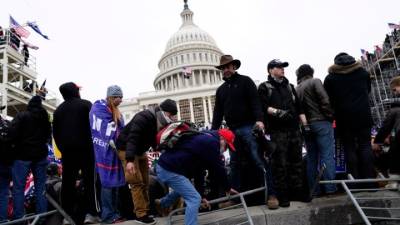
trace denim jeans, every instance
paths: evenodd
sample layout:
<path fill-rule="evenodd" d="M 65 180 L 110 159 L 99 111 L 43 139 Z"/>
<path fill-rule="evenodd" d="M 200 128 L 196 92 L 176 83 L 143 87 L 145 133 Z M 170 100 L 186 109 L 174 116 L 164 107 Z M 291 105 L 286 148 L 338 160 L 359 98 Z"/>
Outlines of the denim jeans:
<path fill-rule="evenodd" d="M 273 188 L 273 184 L 271 168 L 270 166 L 263 157 L 259 150 L 259 147 L 256 138 L 253 134 L 253 125 L 246 125 L 233 129 L 233 131 L 235 134 L 235 141 L 236 151 L 230 151 L 230 163 L 231 167 L 232 187 L 236 190 L 241 191 L 240 164 L 240 155 L 243 155 L 247 150 L 252 160 L 255 164 L 257 168 L 265 173 L 264 181 L 266 180 L 268 192 L 268 195 L 276 195 L 275 189 Z"/>
<path fill-rule="evenodd" d="M 334 158 L 334 137 L 332 125 L 329 121 L 315 121 L 310 124 L 311 131 L 311 135 L 306 138 L 307 154 L 307 175 L 309 187 L 311 189 L 315 186 L 318 170 L 319 165 L 325 164 L 326 168 L 323 174 L 322 178 L 325 180 L 335 180 L 336 170 Z M 334 193 L 337 189 L 335 184 L 324 184 L 324 188 L 326 193 Z M 318 185 L 312 194 L 319 194 L 320 190 L 319 185 Z"/>
<path fill-rule="evenodd" d="M 8 209 L 9 194 L 11 177 L 11 166 L 0 162 L 0 223 L 2 222 L 6 222 L 8 219 L 7 209 Z"/>
<path fill-rule="evenodd" d="M 13 218 L 16 219 L 23 217 L 25 215 L 24 202 L 25 199 L 24 195 L 24 191 L 27 177 L 31 170 L 34 178 L 34 193 L 36 200 L 36 214 L 47 212 L 47 208 L 46 189 L 45 191 L 46 183 L 46 174 L 48 162 L 47 157 L 38 161 L 28 161 L 16 160 L 14 161 L 12 171 L 13 189 L 12 193 L 13 197 L 13 209 L 14 213 Z"/>
<path fill-rule="evenodd" d="M 171 206 L 181 195 L 184 200 L 186 205 L 185 214 L 185 225 L 198 225 L 198 212 L 200 205 L 201 201 L 201 197 L 192 184 L 189 179 L 182 175 L 174 173 L 165 169 L 158 165 L 157 166 L 157 176 L 159 180 L 174 190 L 161 199 L 161 207 L 165 208 Z"/>
<path fill-rule="evenodd" d="M 119 187 L 117 187 L 109 188 L 101 186 L 101 203 L 102 209 L 101 218 L 103 223 L 111 223 L 115 220 L 119 219 L 121 217 L 118 210 L 118 201 L 119 195 L 118 191 Z"/>

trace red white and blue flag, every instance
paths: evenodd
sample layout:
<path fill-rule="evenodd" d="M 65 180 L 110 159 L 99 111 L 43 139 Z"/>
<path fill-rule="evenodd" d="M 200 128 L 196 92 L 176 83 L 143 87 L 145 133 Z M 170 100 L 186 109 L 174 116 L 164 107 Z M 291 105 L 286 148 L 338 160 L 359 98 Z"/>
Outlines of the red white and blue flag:
<path fill-rule="evenodd" d="M 13 28 L 17 34 L 21 36 L 21 37 L 28 38 L 30 34 L 30 32 L 23 27 L 10 15 L 9 19 L 10 21 L 10 28 Z"/>
<path fill-rule="evenodd" d="M 192 73 L 192 69 L 189 67 L 183 67 L 182 70 L 183 68 L 184 78 L 189 78 Z"/>
<path fill-rule="evenodd" d="M 388 23 L 389 28 L 392 29 L 400 29 L 400 25 L 398 24 L 392 23 Z"/>

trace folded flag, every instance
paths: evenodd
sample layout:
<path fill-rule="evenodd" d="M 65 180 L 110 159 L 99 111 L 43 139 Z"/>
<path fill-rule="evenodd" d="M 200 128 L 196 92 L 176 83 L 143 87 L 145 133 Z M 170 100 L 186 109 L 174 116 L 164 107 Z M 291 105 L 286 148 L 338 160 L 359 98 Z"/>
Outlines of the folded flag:
<path fill-rule="evenodd" d="M 392 29 L 400 29 L 400 25 L 398 24 L 392 23 L 388 23 L 389 28 Z"/>
<path fill-rule="evenodd" d="M 23 27 L 10 15 L 9 17 L 10 23 L 10 28 L 13 28 L 17 34 L 21 36 L 21 37 L 28 38 L 30 34 L 30 32 Z"/>
<path fill-rule="evenodd" d="M 33 29 L 33 30 L 44 38 L 48 40 L 49 40 L 48 36 L 43 34 L 41 30 L 39 29 L 38 25 L 34 22 L 27 22 L 27 25 Z"/>

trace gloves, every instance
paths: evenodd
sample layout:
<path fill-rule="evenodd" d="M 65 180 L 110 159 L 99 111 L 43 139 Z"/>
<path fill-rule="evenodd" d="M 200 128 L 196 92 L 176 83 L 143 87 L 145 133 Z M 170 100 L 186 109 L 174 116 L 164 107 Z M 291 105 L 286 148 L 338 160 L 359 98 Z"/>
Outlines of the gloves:
<path fill-rule="evenodd" d="M 302 133 L 305 138 L 307 138 L 311 136 L 312 134 L 311 130 L 310 125 L 302 125 L 301 128 Z"/>
<path fill-rule="evenodd" d="M 277 109 L 275 113 L 274 114 L 277 118 L 287 121 L 285 120 L 289 120 L 293 119 L 293 117 L 289 110 L 285 110 Z"/>

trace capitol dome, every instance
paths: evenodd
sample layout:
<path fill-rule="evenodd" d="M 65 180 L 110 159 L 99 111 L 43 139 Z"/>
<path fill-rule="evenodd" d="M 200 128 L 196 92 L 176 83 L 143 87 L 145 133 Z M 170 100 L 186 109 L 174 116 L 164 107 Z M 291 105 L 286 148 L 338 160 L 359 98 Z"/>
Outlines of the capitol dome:
<path fill-rule="evenodd" d="M 222 75 L 220 71 L 215 69 L 215 65 L 218 65 L 222 53 L 216 44 L 215 40 L 205 31 L 193 23 L 193 13 L 188 6 L 187 1 L 185 1 L 184 9 L 181 14 L 182 20 L 182 24 L 179 30 L 171 36 L 166 45 L 165 51 L 159 61 L 158 66 L 160 71 L 156 76 L 154 83 L 155 91 L 170 91 L 192 87 L 201 87 L 205 85 L 209 85 L 220 84 L 222 79 Z"/>

